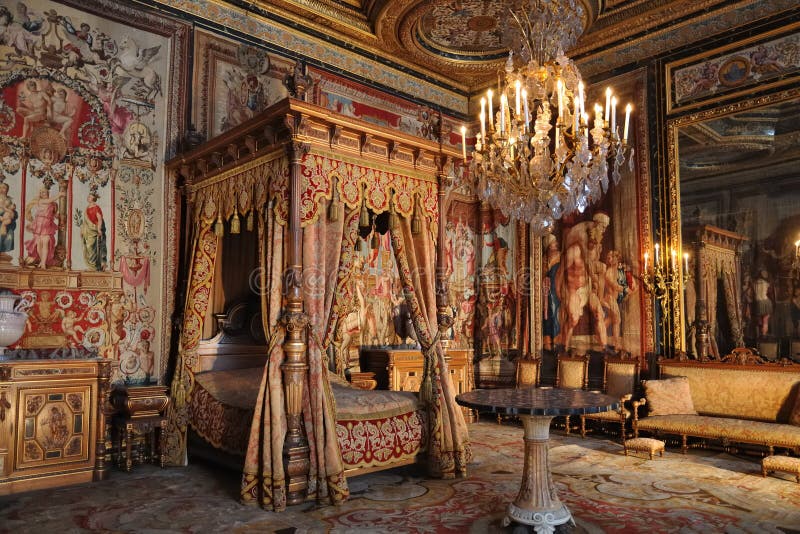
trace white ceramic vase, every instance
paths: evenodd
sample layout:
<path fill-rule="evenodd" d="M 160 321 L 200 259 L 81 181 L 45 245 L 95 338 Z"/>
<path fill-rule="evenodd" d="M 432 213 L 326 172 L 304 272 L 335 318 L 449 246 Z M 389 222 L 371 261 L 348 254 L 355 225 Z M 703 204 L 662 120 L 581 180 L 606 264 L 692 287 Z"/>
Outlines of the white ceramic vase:
<path fill-rule="evenodd" d="M 6 359 L 4 354 L 7 347 L 20 339 L 24 333 L 27 320 L 27 313 L 22 310 L 24 304 L 17 295 L 9 294 L 0 294 L 0 360 Z"/>

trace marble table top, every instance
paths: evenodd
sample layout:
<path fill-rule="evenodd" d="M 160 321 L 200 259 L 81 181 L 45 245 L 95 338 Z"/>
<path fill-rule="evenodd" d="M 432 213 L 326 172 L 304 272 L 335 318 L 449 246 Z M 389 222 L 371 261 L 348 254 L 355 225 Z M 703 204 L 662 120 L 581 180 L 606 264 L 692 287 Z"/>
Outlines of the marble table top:
<path fill-rule="evenodd" d="M 619 409 L 619 399 L 597 392 L 573 389 L 550 388 L 546 387 L 538 388 L 530 387 L 515 389 L 480 389 L 460 394 L 456 398 L 457 403 L 463 406 L 485 412 L 497 413 L 511 415 L 531 415 L 554 416 L 589 414 L 609 411 Z"/>

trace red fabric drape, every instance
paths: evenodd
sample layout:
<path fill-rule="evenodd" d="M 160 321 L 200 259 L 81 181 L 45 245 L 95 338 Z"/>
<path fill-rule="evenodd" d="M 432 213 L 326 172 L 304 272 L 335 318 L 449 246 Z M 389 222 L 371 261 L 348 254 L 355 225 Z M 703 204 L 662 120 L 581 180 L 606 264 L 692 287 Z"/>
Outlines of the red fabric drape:
<path fill-rule="evenodd" d="M 411 312 L 417 336 L 426 358 L 426 371 L 420 393 L 427 402 L 429 433 L 428 464 L 431 475 L 449 478 L 466 474 L 467 465 L 471 458 L 467 427 L 461 410 L 455 401 L 456 392 L 451 379 L 444 353 L 434 333 L 438 331 L 434 284 L 435 262 L 435 242 L 426 227 L 417 236 L 413 235 L 409 219 L 393 215 L 390 229 L 399 273 L 407 303 Z"/>
<path fill-rule="evenodd" d="M 177 367 L 171 386 L 171 402 L 168 414 L 168 424 L 166 444 L 167 463 L 171 465 L 185 465 L 187 460 L 186 449 L 186 437 L 188 421 L 188 405 L 191 399 L 191 393 L 194 386 L 194 372 L 197 362 L 197 348 L 202 335 L 203 325 L 209 303 L 217 255 L 218 240 L 213 231 L 212 221 L 201 218 L 192 249 L 192 258 L 188 282 L 187 298 L 184 312 L 182 333 L 179 343 Z"/>

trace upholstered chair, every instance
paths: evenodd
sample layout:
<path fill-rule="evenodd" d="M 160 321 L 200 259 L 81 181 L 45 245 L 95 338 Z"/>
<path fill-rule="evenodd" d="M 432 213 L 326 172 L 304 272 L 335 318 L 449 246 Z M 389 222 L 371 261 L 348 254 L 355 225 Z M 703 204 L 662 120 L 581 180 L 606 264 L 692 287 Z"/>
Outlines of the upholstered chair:
<path fill-rule="evenodd" d="M 576 356 L 566 355 L 559 355 L 557 359 L 556 380 L 556 387 L 567 389 L 586 389 L 588 385 L 588 375 L 589 355 Z"/>
<path fill-rule="evenodd" d="M 573 356 L 560 354 L 557 359 L 556 374 L 556 387 L 567 389 L 586 389 L 588 386 L 588 375 L 589 355 Z M 565 429 L 567 434 L 571 433 L 570 420 L 570 416 L 565 416 Z"/>
<path fill-rule="evenodd" d="M 790 347 L 789 358 L 796 362 L 800 362 L 800 339 L 792 339 L 790 343 Z"/>
<path fill-rule="evenodd" d="M 626 423 L 631 414 L 625 405 L 632 397 L 638 387 L 640 371 L 640 363 L 638 359 L 622 358 L 609 355 L 605 357 L 604 362 L 603 392 L 613 397 L 620 399 L 620 406 L 618 410 L 580 416 L 581 424 L 581 434 L 585 439 L 586 433 L 586 420 L 598 421 L 602 424 L 611 423 L 620 425 L 620 437 L 623 442 L 626 436 Z"/>
<path fill-rule="evenodd" d="M 541 357 L 532 357 L 524 356 L 516 359 L 516 375 L 515 388 L 537 387 L 539 383 L 541 370 Z M 501 413 L 496 416 L 499 425 L 504 417 Z"/>
<path fill-rule="evenodd" d="M 538 386 L 540 378 L 541 368 L 541 358 L 535 357 L 524 357 L 518 359 L 516 363 L 516 387 L 518 388 Z"/>
<path fill-rule="evenodd" d="M 757 347 L 758 351 L 763 358 L 770 361 L 778 361 L 780 354 L 779 344 L 777 340 L 771 339 L 760 339 L 757 343 Z"/>

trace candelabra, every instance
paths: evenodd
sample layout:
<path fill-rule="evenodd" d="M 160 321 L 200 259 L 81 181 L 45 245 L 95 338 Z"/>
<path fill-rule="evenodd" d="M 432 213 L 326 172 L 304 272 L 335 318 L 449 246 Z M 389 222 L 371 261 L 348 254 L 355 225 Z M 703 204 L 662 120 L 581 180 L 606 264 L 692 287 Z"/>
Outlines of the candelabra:
<path fill-rule="evenodd" d="M 660 305 L 662 330 L 666 336 L 667 319 L 669 313 L 671 298 L 681 290 L 690 279 L 688 264 L 689 253 L 683 253 L 683 273 L 679 269 L 677 258 L 678 252 L 674 249 L 669 253 L 669 262 L 662 262 L 659 252 L 659 245 L 655 244 L 654 248 L 655 254 L 652 269 L 649 268 L 649 252 L 644 253 L 644 266 L 641 276 L 642 285 L 646 292 L 654 296 Z"/>
<path fill-rule="evenodd" d="M 659 252 L 659 246 L 657 243 L 654 248 L 655 250 L 655 260 L 652 270 L 649 270 L 649 253 L 645 252 L 644 257 L 644 268 L 641 277 L 643 286 L 648 293 L 653 294 L 657 299 L 663 300 L 672 292 L 677 290 L 690 279 L 688 267 L 688 253 L 683 253 L 684 267 L 682 275 L 678 269 L 677 262 L 677 251 L 671 251 L 671 261 L 665 268 L 662 264 Z"/>

